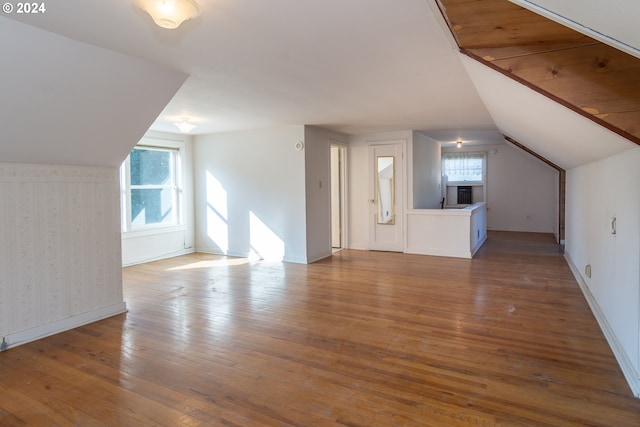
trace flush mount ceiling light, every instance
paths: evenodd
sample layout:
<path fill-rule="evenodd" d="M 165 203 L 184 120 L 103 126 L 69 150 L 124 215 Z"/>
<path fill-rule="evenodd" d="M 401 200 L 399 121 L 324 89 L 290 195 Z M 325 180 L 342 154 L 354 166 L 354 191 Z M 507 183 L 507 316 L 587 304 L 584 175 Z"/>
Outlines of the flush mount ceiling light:
<path fill-rule="evenodd" d="M 189 118 L 184 118 L 179 122 L 175 122 L 174 125 L 178 127 L 182 133 L 188 133 L 196 127 L 197 126 L 189 122 Z"/>
<path fill-rule="evenodd" d="M 180 24 L 186 20 L 190 20 L 200 15 L 200 9 L 195 0 L 135 0 L 135 4 L 140 8 L 149 14 L 155 23 L 162 28 L 171 29 L 177 28 Z"/>

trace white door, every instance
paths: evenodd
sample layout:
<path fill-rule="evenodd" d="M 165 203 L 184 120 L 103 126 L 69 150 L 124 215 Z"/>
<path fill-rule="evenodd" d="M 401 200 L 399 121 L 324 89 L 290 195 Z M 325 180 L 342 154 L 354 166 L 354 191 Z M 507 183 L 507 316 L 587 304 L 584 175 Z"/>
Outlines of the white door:
<path fill-rule="evenodd" d="M 373 250 L 402 252 L 404 249 L 403 234 L 403 144 L 398 144 L 373 145 L 369 146 L 370 183 L 369 194 L 369 248 Z"/>

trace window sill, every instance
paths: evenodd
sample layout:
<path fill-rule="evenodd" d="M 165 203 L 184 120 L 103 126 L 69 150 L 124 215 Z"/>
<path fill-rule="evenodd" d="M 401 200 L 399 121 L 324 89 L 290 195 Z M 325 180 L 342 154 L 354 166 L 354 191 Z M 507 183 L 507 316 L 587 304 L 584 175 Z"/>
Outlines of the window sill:
<path fill-rule="evenodd" d="M 457 182 L 447 182 L 446 185 L 448 187 L 468 186 L 483 186 L 484 184 L 483 182 L 479 182 L 475 181 L 471 182 L 467 181 L 463 181 Z"/>

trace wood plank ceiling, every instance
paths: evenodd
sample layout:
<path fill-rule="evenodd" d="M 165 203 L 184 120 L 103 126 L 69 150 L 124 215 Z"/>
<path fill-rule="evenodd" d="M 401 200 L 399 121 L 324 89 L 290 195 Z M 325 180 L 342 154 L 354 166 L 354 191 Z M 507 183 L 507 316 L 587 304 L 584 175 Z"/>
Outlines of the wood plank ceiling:
<path fill-rule="evenodd" d="M 507 0 L 436 0 L 456 40 L 461 52 L 526 85 L 624 137 L 640 146 L 640 59 L 614 48 L 512 3 Z"/>

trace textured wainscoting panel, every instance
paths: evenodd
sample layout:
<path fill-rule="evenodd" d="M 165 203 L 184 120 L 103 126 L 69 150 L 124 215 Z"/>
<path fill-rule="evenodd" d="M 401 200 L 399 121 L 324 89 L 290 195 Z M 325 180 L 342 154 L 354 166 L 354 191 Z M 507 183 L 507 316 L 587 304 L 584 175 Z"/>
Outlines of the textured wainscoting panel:
<path fill-rule="evenodd" d="M 78 167 L 54 165 L 0 164 L 0 335 L 5 336 L 32 329 L 123 302 L 122 289 L 119 211 L 119 181 L 117 168 Z"/>

